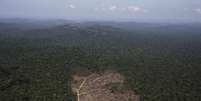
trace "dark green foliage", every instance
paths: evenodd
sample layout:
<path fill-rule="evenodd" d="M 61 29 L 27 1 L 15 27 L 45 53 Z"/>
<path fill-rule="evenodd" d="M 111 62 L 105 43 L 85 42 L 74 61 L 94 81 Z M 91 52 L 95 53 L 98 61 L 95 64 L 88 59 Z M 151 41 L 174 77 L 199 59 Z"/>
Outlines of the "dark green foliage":
<path fill-rule="evenodd" d="M 147 30 L 137 30 L 127 31 L 115 28 L 102 26 L 84 27 L 80 27 L 65 25 L 47 29 L 23 30 L 14 30 L 0 31 L 0 78 L 1 82 L 0 87 L 0 100 L 3 101 L 74 101 L 75 96 L 71 93 L 70 84 L 71 78 L 70 76 L 75 70 L 85 74 L 85 72 L 100 72 L 106 69 L 113 69 L 125 75 L 127 80 L 126 87 L 135 90 L 140 96 L 142 101 L 199 101 L 201 96 L 201 50 L 201 36 L 199 31 L 191 30 L 181 30 L 173 28 L 169 28 L 168 31 L 164 28 L 154 28 Z M 111 89 L 120 90 L 117 86 Z"/>

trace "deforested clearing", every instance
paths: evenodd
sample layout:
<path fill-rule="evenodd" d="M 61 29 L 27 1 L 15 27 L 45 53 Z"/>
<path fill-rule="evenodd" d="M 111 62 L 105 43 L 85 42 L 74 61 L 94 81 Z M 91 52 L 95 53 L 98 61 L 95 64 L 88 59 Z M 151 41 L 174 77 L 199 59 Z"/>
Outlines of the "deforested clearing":
<path fill-rule="evenodd" d="M 124 81 L 124 77 L 120 74 L 116 72 L 112 71 L 107 71 L 105 72 L 100 74 L 96 73 L 93 73 L 86 76 L 78 75 L 73 75 L 72 89 L 77 96 L 77 101 L 139 101 L 139 95 L 136 95 L 134 91 L 127 89 L 123 89 L 125 80 Z"/>

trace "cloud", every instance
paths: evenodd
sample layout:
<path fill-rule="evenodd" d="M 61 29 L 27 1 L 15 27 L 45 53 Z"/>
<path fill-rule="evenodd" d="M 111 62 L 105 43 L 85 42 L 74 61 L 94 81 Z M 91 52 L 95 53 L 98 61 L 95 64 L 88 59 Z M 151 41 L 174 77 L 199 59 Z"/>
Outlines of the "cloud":
<path fill-rule="evenodd" d="M 69 8 L 73 9 L 77 7 L 76 6 L 72 4 L 71 5 L 70 3 Z"/>
<path fill-rule="evenodd" d="M 94 10 L 96 12 L 103 11 L 107 11 L 109 10 L 103 7 L 95 7 Z"/>
<path fill-rule="evenodd" d="M 126 8 L 130 11 L 132 11 L 137 12 L 142 10 L 142 8 L 135 6 L 129 6 Z"/>
<path fill-rule="evenodd" d="M 197 14 L 201 14 L 201 8 L 195 8 L 197 9 L 193 9 L 193 12 Z"/>
<path fill-rule="evenodd" d="M 128 6 L 127 9 L 128 11 L 137 12 L 147 12 L 149 11 L 141 7 L 137 6 Z"/>
<path fill-rule="evenodd" d="M 143 8 L 138 6 L 119 6 L 113 5 L 108 8 L 109 11 L 113 11 L 126 12 L 146 12 L 148 11 Z"/>
<path fill-rule="evenodd" d="M 111 5 L 109 6 L 100 6 L 102 7 L 98 6 L 100 7 L 96 7 L 95 6 L 94 11 L 99 12 L 103 12 L 101 11 L 105 12 L 112 11 L 110 12 L 114 12 L 129 13 L 145 13 L 149 11 L 143 8 L 144 7 L 139 6 L 131 5 L 133 6 L 125 5 Z"/>
<path fill-rule="evenodd" d="M 113 11 L 117 9 L 117 6 L 115 5 L 113 5 L 109 7 L 109 10 Z"/>

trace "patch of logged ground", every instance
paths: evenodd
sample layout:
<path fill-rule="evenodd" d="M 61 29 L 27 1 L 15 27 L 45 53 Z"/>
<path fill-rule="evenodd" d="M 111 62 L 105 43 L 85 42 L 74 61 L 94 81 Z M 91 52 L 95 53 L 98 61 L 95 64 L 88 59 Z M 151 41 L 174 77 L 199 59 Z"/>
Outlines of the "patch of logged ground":
<path fill-rule="evenodd" d="M 77 101 L 139 101 L 139 96 L 135 94 L 132 90 L 124 89 L 124 77 L 120 74 L 116 72 L 112 71 L 108 71 L 100 74 L 94 73 L 87 75 L 83 76 L 78 74 L 73 75 L 72 89 L 77 96 Z"/>

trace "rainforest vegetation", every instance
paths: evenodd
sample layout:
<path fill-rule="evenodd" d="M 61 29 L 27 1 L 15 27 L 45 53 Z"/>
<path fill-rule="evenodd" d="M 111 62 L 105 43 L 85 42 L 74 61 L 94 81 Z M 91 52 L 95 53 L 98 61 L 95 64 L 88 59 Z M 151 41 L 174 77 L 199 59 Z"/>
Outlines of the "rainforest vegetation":
<path fill-rule="evenodd" d="M 88 22 L 86 23 L 70 23 L 39 28 L 32 28 L 35 26 L 27 26 L 22 24 L 0 23 L 0 101 L 76 101 L 76 98 L 70 87 L 71 77 L 72 71 L 78 71 L 81 73 L 86 71 L 95 72 L 100 72 L 109 69 L 117 71 L 126 77 L 127 87 L 140 95 L 140 101 L 200 101 L 201 97 L 201 25 L 193 24 L 158 24 L 134 23 L 117 23 L 107 22 L 103 23 L 95 22 Z"/>

